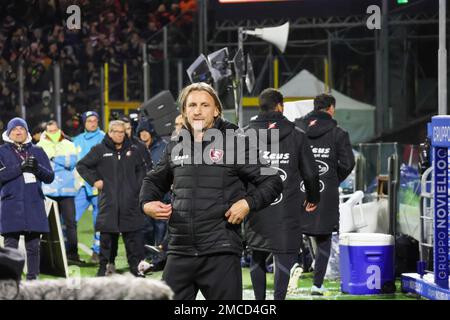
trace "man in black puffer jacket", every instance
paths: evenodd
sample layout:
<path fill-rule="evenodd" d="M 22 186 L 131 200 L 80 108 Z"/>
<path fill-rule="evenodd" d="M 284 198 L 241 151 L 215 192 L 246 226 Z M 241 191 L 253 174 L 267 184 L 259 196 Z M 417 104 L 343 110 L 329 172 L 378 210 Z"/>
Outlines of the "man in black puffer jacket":
<path fill-rule="evenodd" d="M 212 87 L 204 83 L 193 83 L 181 92 L 179 100 L 185 124 L 179 135 L 172 138 L 158 166 L 145 177 L 140 196 L 141 205 L 145 213 L 156 219 L 169 219 L 169 239 L 168 258 L 163 274 L 163 278 L 175 293 L 175 299 L 195 299 L 199 288 L 206 299 L 242 299 L 242 277 L 240 265 L 240 256 L 242 252 L 242 241 L 240 231 L 240 225 L 250 210 L 260 210 L 273 202 L 282 191 L 282 181 L 278 174 L 259 164 L 250 164 L 252 155 L 257 153 L 244 136 L 236 133 L 237 127 L 221 118 L 222 110 L 221 104 L 216 93 Z M 173 197 L 172 204 L 161 203 L 164 194 L 170 190 L 172 184 Z M 247 183 L 256 186 L 247 193 Z"/>
<path fill-rule="evenodd" d="M 348 133 L 337 125 L 337 123 L 333 118 L 336 102 L 333 96 L 326 94 L 321 94 L 314 99 L 314 111 L 295 121 L 296 125 L 305 131 L 311 143 L 311 147 L 318 166 L 321 189 L 321 201 L 315 213 L 301 212 L 301 225 L 303 233 L 314 237 L 317 244 L 312 292 L 315 295 L 322 295 L 324 291 L 322 285 L 327 266 L 331 248 L 331 236 L 333 232 L 339 230 L 339 185 L 351 172 L 355 164 L 354 157 Z"/>
<path fill-rule="evenodd" d="M 104 137 L 103 141 L 92 148 L 77 164 L 77 170 L 84 180 L 99 190 L 99 214 L 96 221 L 95 229 L 100 232 L 100 264 L 97 276 L 105 276 L 107 264 L 111 263 L 112 251 L 120 233 L 123 237 L 131 273 L 140 277 L 138 269 L 139 262 L 144 259 L 144 246 L 142 232 L 144 217 L 139 207 L 139 194 L 141 183 L 145 174 L 145 162 L 137 147 L 131 143 L 125 132 L 125 122 L 118 120 L 110 122 L 108 134 Z"/>
<path fill-rule="evenodd" d="M 305 182 L 307 193 L 305 207 L 308 212 L 314 211 L 320 199 L 318 170 L 310 147 L 310 143 L 304 132 L 283 116 L 283 97 L 280 92 L 270 87 L 261 93 L 259 97 L 260 112 L 256 119 L 250 121 L 246 134 L 256 133 L 260 142 L 267 146 L 267 150 L 261 150 L 263 158 L 270 162 L 272 166 L 280 172 L 284 187 L 283 192 L 277 200 L 268 207 L 257 212 L 251 212 L 246 219 L 246 235 L 248 246 L 252 251 L 251 277 L 256 300 L 264 300 L 266 295 L 266 267 L 265 262 L 271 252 L 274 257 L 274 300 L 285 300 L 291 269 L 297 261 L 301 242 L 300 215 L 300 208 L 303 204 L 303 196 L 298 185 L 302 178 Z M 271 142 L 272 130 L 278 130 L 278 139 Z M 273 150 L 277 146 L 279 150 Z"/>

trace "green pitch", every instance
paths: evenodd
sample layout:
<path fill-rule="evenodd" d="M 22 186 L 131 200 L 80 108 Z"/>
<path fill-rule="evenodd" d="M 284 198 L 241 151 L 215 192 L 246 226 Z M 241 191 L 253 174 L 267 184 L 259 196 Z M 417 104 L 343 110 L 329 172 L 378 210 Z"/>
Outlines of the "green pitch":
<path fill-rule="evenodd" d="M 292 300 L 415 300 L 419 299 L 417 296 L 406 294 L 400 292 L 400 281 L 396 281 L 397 293 L 388 295 L 370 295 L 362 296 L 350 295 L 341 293 L 339 281 L 335 281 L 325 280 L 324 286 L 329 290 L 323 297 L 311 296 L 310 291 L 312 284 L 312 273 L 303 273 L 298 282 L 298 288 L 292 293 L 287 295 L 287 299 Z M 79 222 L 78 227 L 79 254 L 83 260 L 89 262 L 90 257 L 86 251 L 92 246 L 92 237 L 93 233 L 92 218 L 91 212 L 87 211 Z M 129 271 L 125 250 L 121 237 L 119 243 L 118 257 L 116 259 L 116 268 L 118 273 L 125 273 Z M 92 277 L 96 275 L 97 269 L 97 265 L 88 263 L 80 268 L 73 266 L 69 266 L 71 274 L 75 275 L 79 274 L 83 277 Z M 242 268 L 244 296 L 245 301 L 254 299 L 250 276 L 248 268 Z M 273 274 L 267 274 L 267 299 L 273 299 Z M 163 272 L 156 272 L 147 276 L 153 278 L 160 280 Z M 52 277 L 45 275 L 41 275 L 40 279 Z"/>

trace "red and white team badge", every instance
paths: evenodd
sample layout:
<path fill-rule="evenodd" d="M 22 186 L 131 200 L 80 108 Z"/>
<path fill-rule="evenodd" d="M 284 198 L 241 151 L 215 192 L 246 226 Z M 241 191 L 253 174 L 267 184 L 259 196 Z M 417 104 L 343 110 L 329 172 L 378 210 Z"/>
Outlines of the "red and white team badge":
<path fill-rule="evenodd" d="M 131 154 L 132 154 L 130 150 L 128 150 L 126 154 L 127 157 L 131 156 Z"/>
<path fill-rule="evenodd" d="M 309 127 L 314 126 L 316 124 L 317 120 L 318 119 L 313 119 L 315 120 L 311 120 L 309 123 Z"/>
<path fill-rule="evenodd" d="M 272 123 L 269 123 L 268 128 L 269 129 L 275 129 L 276 127 L 276 122 Z"/>
<path fill-rule="evenodd" d="M 223 158 L 223 154 L 224 154 L 223 150 L 217 149 L 211 149 L 209 155 L 212 162 L 218 162 Z"/>

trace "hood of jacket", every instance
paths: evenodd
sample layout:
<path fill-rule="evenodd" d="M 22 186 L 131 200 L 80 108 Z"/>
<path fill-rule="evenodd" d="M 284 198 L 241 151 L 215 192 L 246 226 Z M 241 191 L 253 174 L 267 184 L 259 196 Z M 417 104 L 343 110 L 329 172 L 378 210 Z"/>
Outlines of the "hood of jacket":
<path fill-rule="evenodd" d="M 249 124 L 246 129 L 257 129 L 255 130 L 266 129 L 268 133 L 264 136 L 260 136 L 261 139 L 267 140 L 267 143 L 271 143 L 272 136 L 275 137 L 271 132 L 272 130 L 277 129 L 279 133 L 279 140 L 281 141 L 291 134 L 295 127 L 294 123 L 290 121 L 280 112 L 266 112 L 258 114 L 255 119 L 251 120 Z"/>
<path fill-rule="evenodd" d="M 84 134 L 84 138 L 88 140 L 89 140 L 95 137 L 99 134 L 101 134 L 101 132 L 100 128 L 98 128 L 94 131 L 89 131 L 85 130 Z"/>
<path fill-rule="evenodd" d="M 2 138 L 5 143 L 9 143 L 14 144 L 16 143 L 10 139 L 5 130 L 2 135 Z M 32 138 L 29 132 L 27 134 L 27 138 L 25 142 L 23 144 L 25 145 L 31 143 L 32 139 Z"/>
<path fill-rule="evenodd" d="M 306 132 L 307 136 L 311 138 L 316 138 L 321 136 L 328 132 L 337 126 L 337 122 L 327 113 L 323 111 L 312 111 L 302 118 L 297 119 L 294 123 Z"/>
<path fill-rule="evenodd" d="M 117 150 L 113 141 L 109 136 L 108 134 L 105 134 L 103 141 L 108 148 L 114 151 L 116 151 Z M 121 150 L 125 150 L 131 147 L 132 144 L 130 139 L 129 139 L 127 135 L 125 135 Z"/>

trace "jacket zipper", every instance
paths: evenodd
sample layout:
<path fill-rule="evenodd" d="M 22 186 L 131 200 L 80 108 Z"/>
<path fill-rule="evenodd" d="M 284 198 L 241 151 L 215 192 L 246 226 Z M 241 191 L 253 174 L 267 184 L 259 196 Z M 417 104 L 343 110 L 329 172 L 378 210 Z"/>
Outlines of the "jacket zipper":
<path fill-rule="evenodd" d="M 195 193 L 197 186 L 198 178 L 196 174 L 194 174 L 194 185 L 192 197 L 191 213 L 190 218 L 190 229 L 192 242 L 195 252 L 194 251 L 195 256 L 198 256 L 197 248 L 196 246 L 194 232 L 194 223 L 195 203 Z M 195 171 L 197 171 L 198 165 L 194 163 Z"/>

